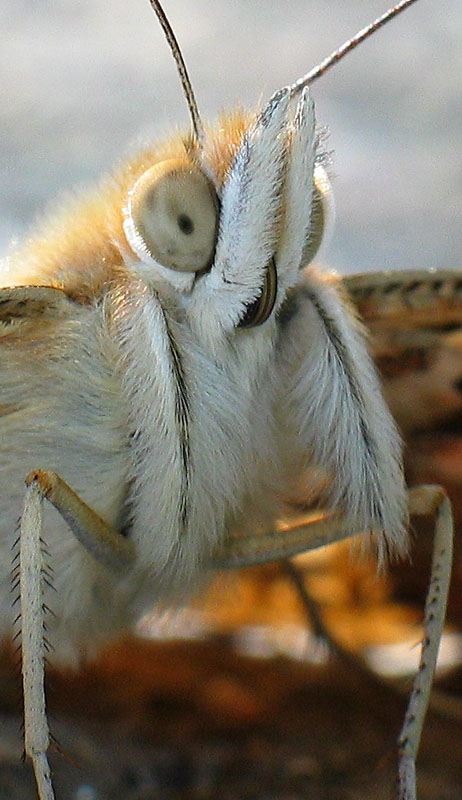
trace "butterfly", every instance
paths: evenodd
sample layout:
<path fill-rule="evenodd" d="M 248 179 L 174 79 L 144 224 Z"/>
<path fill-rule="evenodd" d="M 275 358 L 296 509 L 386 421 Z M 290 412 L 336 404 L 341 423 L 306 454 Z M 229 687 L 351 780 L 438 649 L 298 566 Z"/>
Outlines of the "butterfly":
<path fill-rule="evenodd" d="M 259 563 L 284 557 L 358 533 L 375 544 L 382 562 L 388 553 L 405 554 L 407 547 L 408 504 L 414 512 L 437 511 L 436 549 L 446 551 L 446 560 L 436 562 L 428 604 L 427 633 L 422 660 L 400 742 L 402 798 L 415 796 L 414 764 L 443 617 L 451 534 L 450 508 L 443 489 L 426 488 L 405 491 L 399 435 L 384 401 L 360 320 L 339 278 L 312 265 L 328 225 L 331 190 L 309 85 L 327 69 L 327 62 L 287 88 L 277 91 L 258 111 L 224 114 L 216 127 L 207 128 L 202 121 L 180 49 L 160 3 L 152 2 L 173 52 L 190 111 L 191 131 L 151 144 L 131 156 L 93 190 L 64 202 L 2 265 L 0 294 L 2 415 L 2 531 L 14 555 L 13 586 L 19 591 L 24 689 L 26 752 L 33 761 L 40 800 L 54 797 L 47 757 L 48 735 L 43 688 L 44 616 L 57 659 L 69 661 L 76 647 L 90 652 L 134 622 L 155 602 L 183 602 L 203 584 L 212 570 Z M 301 481 L 308 495 L 314 484 L 327 510 L 311 524 L 277 526 L 287 501 Z M 405 0 L 344 48 L 346 52 L 414 0 Z M 47 583 L 55 588 L 60 613 L 49 614 Z M 18 537 L 13 524 L 22 505 L 24 477 L 28 488 Z M 0 586 L 9 592 L 11 582 L 5 570 Z M 2 622 L 6 633 L 12 626 L 14 614 Z M 53 578 L 45 568 L 49 560 L 54 566 Z"/>

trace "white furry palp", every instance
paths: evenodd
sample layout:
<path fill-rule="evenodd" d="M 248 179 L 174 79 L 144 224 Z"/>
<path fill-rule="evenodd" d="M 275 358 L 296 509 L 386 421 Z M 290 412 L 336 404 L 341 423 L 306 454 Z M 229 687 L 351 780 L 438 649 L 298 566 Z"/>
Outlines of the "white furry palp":
<path fill-rule="evenodd" d="M 316 154 L 315 107 L 308 86 L 303 92 L 297 105 L 290 132 L 290 147 L 284 191 L 285 211 L 276 257 L 280 295 L 282 299 L 289 288 L 299 280 L 299 271 L 304 250 L 311 234 L 311 216 L 314 188 L 314 169 Z"/>
<path fill-rule="evenodd" d="M 207 330 L 214 330 L 216 336 L 223 332 L 230 332 L 235 329 L 248 304 L 255 300 L 261 289 L 266 268 L 276 249 L 281 209 L 281 194 L 286 160 L 289 95 L 288 90 L 282 90 L 275 95 L 246 132 L 226 178 L 222 191 L 219 231 L 214 261 L 210 272 L 201 279 L 189 302 L 189 314 L 193 324 L 205 336 Z"/>

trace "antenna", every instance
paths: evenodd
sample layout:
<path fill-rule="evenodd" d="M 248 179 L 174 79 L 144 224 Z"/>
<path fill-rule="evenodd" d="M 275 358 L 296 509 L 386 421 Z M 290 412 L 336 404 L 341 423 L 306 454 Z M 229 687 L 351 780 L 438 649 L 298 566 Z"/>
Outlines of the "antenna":
<path fill-rule="evenodd" d="M 307 74 L 296 81 L 290 88 L 290 94 L 293 96 L 301 92 L 303 88 L 311 84 L 342 59 L 346 55 L 380 28 L 404 10 L 417 1 L 415 0 L 403 0 L 392 7 L 373 22 L 361 30 L 352 38 L 346 41 L 341 47 L 334 51 L 319 64 L 310 70 Z"/>
<path fill-rule="evenodd" d="M 204 130 L 192 86 L 184 60 L 179 45 L 172 28 L 162 7 L 159 0 L 149 0 L 151 6 L 155 12 L 161 25 L 175 61 L 185 96 L 189 108 L 194 138 L 201 147 L 205 137 Z"/>
<path fill-rule="evenodd" d="M 308 86 L 323 75 L 346 55 L 392 19 L 418 0 L 402 0 L 390 8 L 373 22 L 362 29 L 353 37 L 345 42 L 305 75 L 297 80 L 290 88 L 290 93 L 292 97 L 301 92 L 304 87 Z M 201 148 L 205 137 L 204 130 L 191 82 L 177 39 L 159 0 L 148 0 L 157 16 L 173 55 L 189 109 L 194 137 Z"/>

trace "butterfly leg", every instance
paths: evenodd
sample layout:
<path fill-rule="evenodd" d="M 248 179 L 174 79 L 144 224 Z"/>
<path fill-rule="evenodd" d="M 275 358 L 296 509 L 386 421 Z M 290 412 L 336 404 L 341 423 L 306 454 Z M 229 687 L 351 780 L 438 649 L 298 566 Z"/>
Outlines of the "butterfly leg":
<path fill-rule="evenodd" d="M 421 486 L 408 491 L 410 514 L 435 514 L 435 530 L 431 574 L 424 615 L 424 635 L 418 672 L 415 678 L 411 695 L 399 739 L 399 800 L 416 800 L 416 784 L 415 765 L 425 716 L 429 701 L 444 621 L 451 573 L 453 541 L 453 523 L 451 505 L 444 489 L 438 486 Z"/>
<path fill-rule="evenodd" d="M 299 524 L 293 525 L 285 525 L 280 523 L 276 530 L 266 533 L 251 534 L 246 536 L 230 536 L 214 555 L 210 565 L 214 569 L 231 569 L 258 565 L 292 557 L 296 555 L 343 539 L 352 536 L 355 532 L 350 522 L 340 515 L 327 512 L 316 512 Z"/>
<path fill-rule="evenodd" d="M 105 522 L 74 493 L 60 477 L 52 472 L 40 470 L 30 474 L 26 480 L 27 489 L 24 509 L 21 521 L 19 544 L 19 577 L 21 610 L 22 666 L 24 705 L 25 752 L 32 762 L 39 796 L 39 800 L 55 800 L 47 754 L 50 738 L 46 710 L 44 683 L 44 667 L 46 644 L 44 637 L 44 618 L 46 609 L 42 599 L 43 576 L 42 504 L 44 497 L 57 508 L 76 537 L 97 560 L 112 569 L 128 568 L 135 557 L 133 545 Z"/>
<path fill-rule="evenodd" d="M 450 502 L 444 490 L 438 486 L 421 486 L 408 491 L 409 513 L 419 515 L 435 514 L 436 520 L 431 575 L 424 616 L 424 636 L 419 667 L 414 683 L 399 740 L 399 800 L 416 800 L 416 774 L 415 765 L 425 716 L 429 701 L 445 615 L 452 560 L 453 521 Z M 278 529 L 270 533 L 231 537 L 216 555 L 214 566 L 227 569 L 255 565 L 290 557 L 345 538 L 352 535 L 351 524 L 337 514 L 321 514 L 300 525 Z"/>

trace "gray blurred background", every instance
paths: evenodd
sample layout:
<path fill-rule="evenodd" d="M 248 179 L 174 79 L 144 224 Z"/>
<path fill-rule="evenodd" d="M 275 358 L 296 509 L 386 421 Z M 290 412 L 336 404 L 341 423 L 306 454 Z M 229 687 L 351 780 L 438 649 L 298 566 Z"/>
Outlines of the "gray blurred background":
<path fill-rule="evenodd" d="M 458 0 L 421 0 L 320 80 L 314 87 L 318 121 L 331 130 L 327 148 L 332 151 L 337 220 L 330 247 L 324 253 L 324 261 L 342 272 L 373 269 L 462 267 L 462 159 L 461 150 L 462 106 L 462 3 Z M 76 185 L 88 184 L 109 168 L 140 137 L 160 136 L 175 126 L 188 127 L 188 116 L 171 56 L 147 0 L 0 0 L 0 254 L 6 253 L 12 241 L 22 238 L 40 211 L 53 198 Z M 385 0 L 167 0 L 165 6 L 184 52 L 204 119 L 213 119 L 218 111 L 240 102 L 249 108 L 279 87 L 293 81 L 386 8 Z"/>

